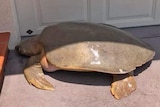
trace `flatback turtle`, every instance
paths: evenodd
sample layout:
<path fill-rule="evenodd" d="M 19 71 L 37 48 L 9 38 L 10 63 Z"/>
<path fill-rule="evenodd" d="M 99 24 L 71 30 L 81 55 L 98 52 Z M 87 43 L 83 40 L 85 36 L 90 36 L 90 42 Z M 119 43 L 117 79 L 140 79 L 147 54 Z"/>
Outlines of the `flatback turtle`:
<path fill-rule="evenodd" d="M 48 90 L 53 90 L 54 88 L 51 83 L 50 83 L 45 79 L 43 71 L 44 70 L 49 72 L 58 70 L 75 71 L 81 71 L 85 72 L 94 71 L 113 74 L 113 82 L 111 85 L 111 92 L 116 99 L 121 99 L 122 97 L 127 96 L 133 92 L 136 88 L 136 84 L 133 73 L 134 69 L 149 61 L 154 57 L 155 53 L 149 45 L 138 39 L 134 37 L 130 34 L 113 26 L 107 25 L 89 23 L 81 22 L 62 22 L 45 28 L 40 35 L 29 38 L 23 41 L 19 44 L 15 48 L 20 54 L 30 56 L 30 57 L 24 69 L 24 74 L 28 82 L 38 88 Z"/>

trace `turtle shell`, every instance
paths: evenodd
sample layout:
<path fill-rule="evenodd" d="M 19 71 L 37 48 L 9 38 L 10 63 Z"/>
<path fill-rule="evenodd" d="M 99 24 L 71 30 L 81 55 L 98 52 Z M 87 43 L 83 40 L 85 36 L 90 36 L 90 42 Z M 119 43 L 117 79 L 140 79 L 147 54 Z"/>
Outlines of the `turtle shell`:
<path fill-rule="evenodd" d="M 149 45 L 138 39 L 126 32 L 115 27 L 108 25 L 95 24 L 78 22 L 64 22 L 52 26 L 46 27 L 43 31 L 40 36 L 40 41 L 43 46 L 46 53 L 46 57 L 49 63 L 53 64 L 55 66 L 60 69 L 78 71 L 96 71 L 114 74 L 122 74 L 130 72 L 136 68 L 136 67 L 140 66 L 145 63 L 152 59 L 154 57 L 155 53 Z"/>

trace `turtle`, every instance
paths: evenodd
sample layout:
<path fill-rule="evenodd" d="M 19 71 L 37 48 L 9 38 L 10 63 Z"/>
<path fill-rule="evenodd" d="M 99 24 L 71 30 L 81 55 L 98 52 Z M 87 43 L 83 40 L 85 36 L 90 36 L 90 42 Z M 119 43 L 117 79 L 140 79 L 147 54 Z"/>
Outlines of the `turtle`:
<path fill-rule="evenodd" d="M 103 24 L 84 22 L 60 22 L 53 25 L 50 25 L 44 28 L 42 32 L 38 35 L 28 38 L 20 42 L 15 48 L 16 51 L 22 55 L 28 56 L 29 58 L 24 69 L 24 74 L 27 81 L 34 86 L 40 89 L 47 90 L 54 90 L 54 86 L 49 82 L 45 78 L 44 72 L 51 72 L 59 70 L 71 71 L 84 72 L 99 72 L 111 74 L 113 75 L 113 81 L 111 84 L 111 90 L 110 88 L 111 93 L 116 99 L 120 99 L 124 97 L 129 96 L 132 92 L 136 90 L 136 82 L 134 78 L 134 70 L 137 68 L 150 61 L 154 58 L 155 52 L 152 47 L 143 41 L 131 34 L 121 29 L 111 25 L 107 24 Z"/>

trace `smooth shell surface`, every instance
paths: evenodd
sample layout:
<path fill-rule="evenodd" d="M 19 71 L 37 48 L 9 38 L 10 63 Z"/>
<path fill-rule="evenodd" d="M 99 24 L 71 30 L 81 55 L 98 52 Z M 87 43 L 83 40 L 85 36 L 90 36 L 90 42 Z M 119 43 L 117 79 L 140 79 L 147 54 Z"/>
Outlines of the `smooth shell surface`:
<path fill-rule="evenodd" d="M 60 69 L 68 70 L 81 71 L 96 71 L 114 74 L 122 74 L 127 73 L 131 71 L 152 59 L 155 53 L 148 45 L 138 39 L 127 33 L 117 28 L 107 25 L 93 24 L 87 23 L 66 22 L 62 23 L 51 26 L 45 28 L 40 36 L 40 42 L 43 46 L 45 50 L 47 59 L 48 61 L 49 62 L 55 66 Z"/>

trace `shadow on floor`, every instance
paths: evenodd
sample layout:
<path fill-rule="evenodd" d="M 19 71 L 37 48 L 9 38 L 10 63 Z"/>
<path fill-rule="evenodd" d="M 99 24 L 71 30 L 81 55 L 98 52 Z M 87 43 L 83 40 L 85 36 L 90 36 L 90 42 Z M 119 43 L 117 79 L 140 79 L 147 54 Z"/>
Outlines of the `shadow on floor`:
<path fill-rule="evenodd" d="M 103 86 L 110 85 L 112 82 L 112 76 L 113 75 L 104 73 L 96 72 L 80 72 L 68 71 L 60 70 L 58 71 L 57 71 L 49 73 L 44 71 L 45 75 L 47 75 L 58 80 L 65 82 L 78 84 L 89 85 Z M 5 69 L 5 75 L 12 75 L 23 74 L 23 69 L 28 59 L 28 57 L 20 56 L 19 55 L 16 51 L 12 50 L 13 51 L 9 51 L 9 54 L 7 62 Z M 135 76 L 136 76 L 141 73 L 150 66 L 151 62 L 151 61 L 138 68 L 135 71 Z"/>

